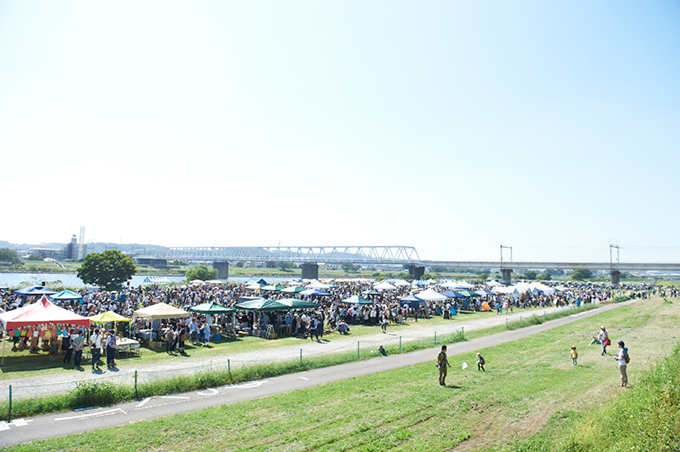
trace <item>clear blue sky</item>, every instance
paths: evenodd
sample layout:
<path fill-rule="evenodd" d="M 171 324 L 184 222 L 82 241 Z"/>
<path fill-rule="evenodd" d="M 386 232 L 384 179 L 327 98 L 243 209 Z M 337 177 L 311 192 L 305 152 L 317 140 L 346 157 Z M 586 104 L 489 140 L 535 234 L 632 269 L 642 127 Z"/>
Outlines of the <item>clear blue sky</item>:
<path fill-rule="evenodd" d="M 42 2 L 6 1 L 0 2 L 0 141 L 4 215 L 0 239 L 18 243 L 65 242 L 85 224 L 87 241 L 152 243 L 170 246 L 346 245 L 415 245 L 423 259 L 498 260 L 500 244 L 513 246 L 514 260 L 608 261 L 610 240 L 621 244 L 621 261 L 680 261 L 679 211 L 680 129 L 680 2 L 615 1 L 427 1 Z"/>

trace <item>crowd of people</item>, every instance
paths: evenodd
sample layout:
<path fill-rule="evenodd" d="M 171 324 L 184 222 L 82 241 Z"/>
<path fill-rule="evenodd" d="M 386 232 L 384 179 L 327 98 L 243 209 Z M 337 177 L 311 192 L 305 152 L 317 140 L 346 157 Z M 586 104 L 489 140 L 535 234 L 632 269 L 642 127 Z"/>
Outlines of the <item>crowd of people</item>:
<path fill-rule="evenodd" d="M 208 345 L 213 333 L 217 331 L 230 335 L 246 332 L 261 334 L 271 325 L 280 334 L 320 340 L 329 330 L 348 335 L 352 325 L 379 326 L 384 333 L 390 325 L 438 315 L 450 318 L 461 310 L 482 310 L 487 306 L 499 313 L 507 313 L 516 307 L 520 308 L 577 305 L 601 302 L 613 297 L 615 288 L 607 285 L 583 284 L 573 285 L 549 294 L 538 291 L 529 291 L 519 294 L 491 294 L 488 290 L 479 296 L 447 299 L 443 301 L 425 301 L 416 305 L 403 303 L 401 299 L 426 287 L 403 285 L 391 290 L 375 291 L 371 280 L 337 281 L 323 289 L 324 293 L 308 298 L 318 306 L 313 309 L 284 311 L 272 313 L 240 310 L 233 314 L 209 315 L 192 313 L 188 318 L 164 320 L 150 320 L 133 316 L 134 311 L 161 302 L 187 310 L 200 304 L 211 302 L 234 308 L 240 301 L 254 297 L 261 297 L 273 300 L 289 298 L 291 294 L 252 288 L 245 284 L 232 283 L 203 285 L 179 285 L 130 287 L 120 291 L 82 291 L 82 300 L 56 301 L 56 305 L 88 318 L 109 310 L 133 320 L 112 324 L 103 342 L 107 342 L 110 335 L 142 339 L 142 331 L 151 331 L 150 340 L 157 343 L 164 340 L 167 353 L 184 353 L 187 341 L 197 345 Z M 88 332 L 63 328 L 39 345 L 39 338 L 18 336 L 14 338 L 16 347 L 49 349 L 52 355 L 60 350 L 67 352 L 66 362 L 70 362 L 72 352 L 75 363 L 79 364 L 79 353 L 84 346 L 78 338 L 92 337 L 98 334 L 93 325 Z M 629 296 L 647 297 L 651 294 L 676 296 L 678 292 L 675 287 L 668 288 L 648 285 L 624 286 L 616 289 Z M 7 311 L 18 308 L 31 300 L 4 290 L 0 295 L 0 309 Z M 360 295 L 372 303 L 361 305 L 348 303 L 344 301 L 354 295 Z M 445 292 L 447 288 L 434 284 L 426 286 L 439 292 Z M 470 289 L 482 289 L 482 285 Z"/>

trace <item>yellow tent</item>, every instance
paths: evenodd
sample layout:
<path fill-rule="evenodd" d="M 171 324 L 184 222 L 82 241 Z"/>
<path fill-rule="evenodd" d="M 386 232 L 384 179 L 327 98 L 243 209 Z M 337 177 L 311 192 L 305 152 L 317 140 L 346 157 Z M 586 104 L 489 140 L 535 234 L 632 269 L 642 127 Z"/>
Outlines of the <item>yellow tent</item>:
<path fill-rule="evenodd" d="M 482 303 L 482 311 L 491 311 L 490 305 L 486 301 Z"/>
<path fill-rule="evenodd" d="M 161 319 L 174 318 L 189 317 L 190 313 L 182 309 L 177 308 L 164 303 L 158 303 L 133 312 L 133 317 L 140 317 L 150 319 Z"/>
<path fill-rule="evenodd" d="M 96 315 L 89 318 L 91 322 L 97 323 L 116 322 L 130 322 L 131 320 L 116 313 L 112 311 L 107 311 L 107 312 Z"/>

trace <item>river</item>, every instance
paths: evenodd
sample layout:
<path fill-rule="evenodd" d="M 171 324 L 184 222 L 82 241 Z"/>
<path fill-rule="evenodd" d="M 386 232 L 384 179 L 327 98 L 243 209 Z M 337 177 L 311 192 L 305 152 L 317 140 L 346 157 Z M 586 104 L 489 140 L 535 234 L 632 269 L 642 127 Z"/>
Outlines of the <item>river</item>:
<path fill-rule="evenodd" d="M 82 280 L 72 273 L 65 273 L 61 274 L 55 273 L 48 273 L 44 274 L 38 273 L 0 273 L 0 286 L 17 287 L 21 287 L 33 285 L 41 285 L 43 281 L 48 283 L 53 282 L 65 286 L 77 288 L 86 287 Z M 130 281 L 131 286 L 136 287 L 140 285 L 144 285 L 144 279 L 149 275 L 134 275 Z M 269 283 L 275 283 L 289 280 L 292 278 L 278 277 L 261 277 Z M 252 277 L 232 277 L 224 281 L 241 283 L 254 278 Z M 171 282 L 184 282 L 187 280 L 182 276 L 164 276 Z M 259 276 L 254 279 L 260 279 Z"/>

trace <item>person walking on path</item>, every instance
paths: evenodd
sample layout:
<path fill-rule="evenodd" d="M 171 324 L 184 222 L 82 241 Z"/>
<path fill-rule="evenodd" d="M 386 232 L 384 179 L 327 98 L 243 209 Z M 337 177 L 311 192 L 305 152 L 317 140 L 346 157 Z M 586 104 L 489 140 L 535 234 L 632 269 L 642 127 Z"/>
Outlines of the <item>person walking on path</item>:
<path fill-rule="evenodd" d="M 97 327 L 94 331 L 95 334 L 90 338 L 90 344 L 92 359 L 92 370 L 99 370 L 100 361 L 101 355 L 102 339 L 102 335 Z"/>
<path fill-rule="evenodd" d="M 387 330 L 388 322 L 388 318 L 387 314 L 383 313 L 382 317 L 382 321 L 381 326 L 383 335 L 384 334 L 386 334 Z"/>
<path fill-rule="evenodd" d="M 115 333 L 113 329 L 111 329 L 107 337 L 106 341 L 106 345 L 107 367 L 110 368 L 115 368 L 115 356 L 117 345 L 116 337 Z"/>
<path fill-rule="evenodd" d="M 617 356 L 614 357 L 618 362 L 621 379 L 620 387 L 627 387 L 628 378 L 627 377 L 627 365 L 630 360 L 628 353 L 628 349 L 624 345 L 624 341 L 618 341 L 619 352 Z"/>
<path fill-rule="evenodd" d="M 577 366 L 577 363 L 578 353 L 575 346 L 572 346 L 571 349 L 572 366 Z"/>
<path fill-rule="evenodd" d="M 485 366 L 485 360 L 481 354 L 479 353 L 476 354 L 477 360 L 478 371 L 485 371 L 484 364 Z"/>
<path fill-rule="evenodd" d="M 437 367 L 439 370 L 439 382 L 440 386 L 446 386 L 445 381 L 447 374 L 447 369 L 450 365 L 447 358 L 447 346 L 442 344 L 441 350 L 437 358 Z"/>

